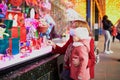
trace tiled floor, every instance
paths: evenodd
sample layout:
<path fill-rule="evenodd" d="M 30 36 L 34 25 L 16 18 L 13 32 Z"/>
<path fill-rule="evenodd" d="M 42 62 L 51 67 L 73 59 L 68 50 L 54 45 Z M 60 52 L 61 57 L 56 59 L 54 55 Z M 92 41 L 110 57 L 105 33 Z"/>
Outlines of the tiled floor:
<path fill-rule="evenodd" d="M 96 63 L 95 72 L 95 80 L 120 80 L 120 61 L 117 60 L 120 60 L 120 42 L 116 39 L 114 43 L 110 44 L 112 45 L 111 49 L 115 52 L 112 54 L 107 55 L 102 53 L 103 49 L 104 41 L 104 36 L 100 36 L 99 39 L 98 45 L 97 45 L 99 49 L 100 53 L 100 61 L 97 65 Z"/>

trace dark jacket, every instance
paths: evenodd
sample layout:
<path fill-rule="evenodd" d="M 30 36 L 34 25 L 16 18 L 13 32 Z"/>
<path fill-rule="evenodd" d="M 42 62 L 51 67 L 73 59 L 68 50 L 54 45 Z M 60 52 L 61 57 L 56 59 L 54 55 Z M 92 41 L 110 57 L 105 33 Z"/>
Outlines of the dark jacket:
<path fill-rule="evenodd" d="M 113 26 L 112 22 L 110 20 L 106 19 L 104 20 L 102 20 L 103 25 L 103 29 L 106 30 L 110 31 L 111 27 L 112 26 Z"/>

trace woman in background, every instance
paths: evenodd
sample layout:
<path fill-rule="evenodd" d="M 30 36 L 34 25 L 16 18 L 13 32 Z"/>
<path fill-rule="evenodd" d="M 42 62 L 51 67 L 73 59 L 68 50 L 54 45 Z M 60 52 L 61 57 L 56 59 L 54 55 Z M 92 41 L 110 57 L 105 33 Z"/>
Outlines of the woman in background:
<path fill-rule="evenodd" d="M 104 15 L 103 17 L 102 24 L 103 22 L 104 35 L 105 39 L 104 46 L 104 53 L 107 54 L 113 53 L 113 51 L 111 49 L 111 40 L 112 42 L 111 33 L 111 28 L 113 25 L 111 21 L 109 20 L 107 15 Z"/>
<path fill-rule="evenodd" d="M 120 18 L 115 25 L 117 29 L 117 34 L 116 38 L 120 41 Z"/>

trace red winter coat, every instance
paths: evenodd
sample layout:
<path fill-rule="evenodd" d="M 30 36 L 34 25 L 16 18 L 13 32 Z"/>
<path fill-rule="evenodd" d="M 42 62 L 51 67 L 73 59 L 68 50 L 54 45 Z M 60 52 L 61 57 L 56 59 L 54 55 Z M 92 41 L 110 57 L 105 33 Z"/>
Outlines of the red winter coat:
<path fill-rule="evenodd" d="M 89 80 L 90 78 L 89 67 L 88 66 L 89 54 L 88 54 L 90 50 L 90 46 L 89 42 L 90 44 L 90 39 L 84 39 L 83 41 L 82 39 L 82 43 L 81 41 L 77 42 L 75 42 L 73 43 L 74 49 L 73 47 L 72 52 L 70 58 L 70 63 L 69 61 L 70 67 L 70 77 L 75 80 L 78 80 L 78 76 L 83 80 Z M 77 55 L 79 57 L 76 59 L 79 59 L 80 63 L 78 66 L 75 66 L 73 60 L 74 59 L 76 58 Z"/>
<path fill-rule="evenodd" d="M 94 78 L 94 68 L 95 60 L 94 47 L 94 40 L 95 39 L 91 38 L 90 43 L 90 49 L 89 56 L 88 65 L 90 72 L 90 78 Z M 65 54 L 66 50 L 70 43 L 73 43 L 73 37 L 71 35 L 69 39 L 63 47 L 57 46 L 56 47 L 56 48 L 51 51 L 56 54 L 58 53 L 61 54 Z M 69 62 L 67 62 L 66 65 L 69 65 Z M 65 68 L 69 69 L 70 68 L 65 66 Z"/>

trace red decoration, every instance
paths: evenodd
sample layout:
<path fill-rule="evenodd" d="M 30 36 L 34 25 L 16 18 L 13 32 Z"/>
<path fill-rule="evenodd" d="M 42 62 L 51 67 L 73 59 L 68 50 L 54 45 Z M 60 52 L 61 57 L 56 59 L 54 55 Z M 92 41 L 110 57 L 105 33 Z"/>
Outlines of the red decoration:
<path fill-rule="evenodd" d="M 41 33 L 46 33 L 48 28 L 48 26 L 44 26 L 40 27 L 41 26 L 37 27 L 37 31 Z"/>
<path fill-rule="evenodd" d="M 27 5 L 32 6 L 38 5 L 37 0 L 25 0 Z"/>
<path fill-rule="evenodd" d="M 7 50 L 8 54 L 11 55 L 12 55 L 12 38 L 10 38 L 9 41 L 9 48 Z"/>
<path fill-rule="evenodd" d="M 6 15 L 6 19 L 8 19 L 9 14 L 12 14 L 13 18 L 17 13 L 18 17 L 18 21 L 17 19 L 18 25 L 19 27 L 20 25 L 20 27 L 24 25 L 24 13 L 21 13 L 21 11 L 7 11 Z"/>
<path fill-rule="evenodd" d="M 23 0 L 10 0 L 10 3 L 14 6 L 20 6 L 22 4 Z"/>
<path fill-rule="evenodd" d="M 20 40 L 21 42 L 25 42 L 26 40 L 26 28 L 24 27 L 20 27 Z"/>
<path fill-rule="evenodd" d="M 14 38 L 18 38 L 18 27 L 12 27 L 11 32 L 11 37 Z"/>

